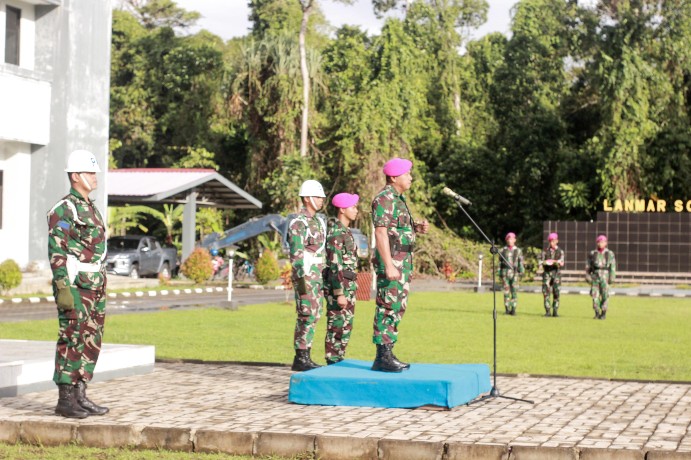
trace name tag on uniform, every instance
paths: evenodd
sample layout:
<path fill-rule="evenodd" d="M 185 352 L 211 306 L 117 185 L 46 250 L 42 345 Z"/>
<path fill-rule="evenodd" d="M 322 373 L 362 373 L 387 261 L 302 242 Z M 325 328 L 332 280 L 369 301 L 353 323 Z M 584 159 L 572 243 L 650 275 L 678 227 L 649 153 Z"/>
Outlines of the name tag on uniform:
<path fill-rule="evenodd" d="M 58 226 L 63 229 L 67 230 L 71 227 L 70 226 L 67 222 L 60 220 L 62 221 L 58 221 L 57 226 Z"/>

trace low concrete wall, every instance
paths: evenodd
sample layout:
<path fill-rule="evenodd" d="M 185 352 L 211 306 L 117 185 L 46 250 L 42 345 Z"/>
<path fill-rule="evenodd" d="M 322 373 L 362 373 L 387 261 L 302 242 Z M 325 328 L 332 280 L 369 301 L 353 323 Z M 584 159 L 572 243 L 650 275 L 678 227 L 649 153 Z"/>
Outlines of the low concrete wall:
<path fill-rule="evenodd" d="M 170 427 L 147 427 L 136 425 L 117 425 L 82 423 L 57 418 L 55 422 L 26 421 L 22 422 L 0 421 L 0 442 L 9 443 L 21 442 L 34 445 L 53 446 L 76 443 L 91 447 L 109 448 L 114 447 L 134 447 L 142 449 L 165 449 L 175 451 L 215 452 L 228 454 L 264 456 L 268 455 L 312 457 L 324 460 L 358 459 L 379 460 L 389 459 L 404 460 L 408 459 L 467 460 L 639 460 L 691 460 L 691 452 L 654 451 L 560 447 L 518 446 L 491 444 L 467 444 L 452 442 L 422 442 L 405 440 L 267 432 L 231 432 Z"/>

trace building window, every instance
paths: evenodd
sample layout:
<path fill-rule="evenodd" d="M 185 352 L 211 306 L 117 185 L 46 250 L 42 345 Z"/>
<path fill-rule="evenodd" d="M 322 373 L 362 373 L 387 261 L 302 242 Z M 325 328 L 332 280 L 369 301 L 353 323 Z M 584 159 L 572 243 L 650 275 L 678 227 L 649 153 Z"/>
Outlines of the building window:
<path fill-rule="evenodd" d="M 9 64 L 19 65 L 20 47 L 20 30 L 21 10 L 7 5 L 6 10 L 5 45 L 5 62 Z"/>

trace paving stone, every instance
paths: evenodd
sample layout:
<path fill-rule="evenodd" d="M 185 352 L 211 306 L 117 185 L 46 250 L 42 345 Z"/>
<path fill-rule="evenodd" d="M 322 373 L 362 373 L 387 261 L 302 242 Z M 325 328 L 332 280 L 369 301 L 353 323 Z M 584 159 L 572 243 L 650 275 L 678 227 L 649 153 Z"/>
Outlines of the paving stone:
<path fill-rule="evenodd" d="M 466 444 L 453 442 L 447 444 L 447 452 L 444 458 L 446 460 L 507 460 L 509 457 L 509 448 L 505 445 L 475 444 Z"/>
<path fill-rule="evenodd" d="M 580 449 L 580 460 L 645 460 L 645 451 L 639 450 L 619 450 L 609 449 L 587 448 Z"/>
<path fill-rule="evenodd" d="M 254 455 L 254 446 L 257 438 L 257 434 L 252 432 L 234 432 L 211 430 L 199 430 L 195 432 L 194 441 L 194 450 L 198 452 L 209 453 L 215 453 L 220 452 L 235 455 Z"/>
<path fill-rule="evenodd" d="M 405 440 L 387 439 L 381 439 L 379 442 L 379 452 L 378 459 L 383 460 L 419 459 L 441 460 L 444 453 L 444 444 L 440 442 L 421 442 Z"/>
<path fill-rule="evenodd" d="M 365 459 L 378 460 L 378 438 L 363 438 L 339 436 L 329 436 L 317 435 L 315 443 L 317 458 L 324 460 L 338 460 Z"/>
<path fill-rule="evenodd" d="M 11 444 L 14 444 L 18 442 L 20 438 L 20 430 L 21 426 L 19 422 L 10 421 L 6 421 L 0 420 L 0 442 Z"/>
<path fill-rule="evenodd" d="M 194 447 L 193 444 L 190 430 L 186 428 L 166 427 L 145 427 L 141 433 L 141 440 L 138 447 L 146 449 L 164 449 L 176 451 L 192 451 Z"/>
<path fill-rule="evenodd" d="M 579 452 L 576 448 L 558 447 L 537 447 L 513 446 L 511 449 L 510 460 L 579 460 Z"/>
<path fill-rule="evenodd" d="M 256 454 L 260 456 L 266 456 L 273 455 L 290 457 L 313 453 L 315 449 L 315 436 L 298 433 L 285 433 L 263 432 L 259 434 L 256 444 Z"/>
<path fill-rule="evenodd" d="M 116 425 L 94 424 L 86 424 L 77 426 L 77 440 L 86 446 L 104 448 L 135 446 L 140 444 L 142 427 L 135 425 Z"/>
<path fill-rule="evenodd" d="M 21 423 L 20 438 L 22 442 L 30 444 L 48 446 L 56 446 L 71 443 L 75 438 L 75 431 L 76 425 L 73 423 L 67 423 L 52 421 L 29 421 Z"/>

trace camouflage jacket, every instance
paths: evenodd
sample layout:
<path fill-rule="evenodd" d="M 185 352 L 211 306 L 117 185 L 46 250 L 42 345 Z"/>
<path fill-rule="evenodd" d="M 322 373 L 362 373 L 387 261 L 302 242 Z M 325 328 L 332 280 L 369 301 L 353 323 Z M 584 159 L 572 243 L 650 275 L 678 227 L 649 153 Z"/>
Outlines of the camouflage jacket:
<path fill-rule="evenodd" d="M 563 267 L 564 261 L 564 252 L 561 248 L 557 247 L 553 249 L 550 245 L 542 254 L 540 263 L 545 271 L 559 271 Z M 554 261 L 552 265 L 546 265 L 546 260 L 550 260 Z"/>
<path fill-rule="evenodd" d="M 326 261 L 328 270 L 325 281 L 325 286 L 331 290 L 335 296 L 344 294 L 344 289 L 353 286 L 355 282 L 355 273 L 357 266 L 357 257 L 355 240 L 350 230 L 337 219 L 333 219 L 329 221 L 326 245 Z"/>
<path fill-rule="evenodd" d="M 601 278 L 607 279 L 609 283 L 614 283 L 616 276 L 616 260 L 613 252 L 606 248 L 605 248 L 603 252 L 598 251 L 597 249 L 593 250 L 589 253 L 586 265 L 586 274 L 590 276 L 594 279 Z"/>
<path fill-rule="evenodd" d="M 54 205 L 47 215 L 49 231 L 48 246 L 48 254 L 54 281 L 64 280 L 66 284 L 76 286 L 83 289 L 99 290 L 104 288 L 106 281 L 105 260 L 107 248 L 106 239 L 106 231 L 102 216 L 89 198 L 82 197 L 79 192 L 72 188 L 69 194 Z M 68 274 L 68 259 L 72 255 L 71 260 L 86 264 L 101 265 L 100 270 L 91 272 L 76 270 L 76 277 L 72 282 Z"/>
<path fill-rule="evenodd" d="M 515 245 L 512 249 L 505 245 L 500 252 L 501 257 L 499 262 L 500 266 L 499 273 L 500 277 L 506 276 L 512 269 L 514 273 L 521 274 L 525 272 L 522 250 Z M 511 269 L 504 260 L 505 258 L 511 265 Z"/>
<path fill-rule="evenodd" d="M 305 276 L 320 277 L 324 264 L 326 233 L 326 226 L 322 218 L 315 215 L 310 217 L 306 208 L 302 208 L 299 214 L 290 222 L 288 233 L 293 279 L 298 279 Z"/>
<path fill-rule="evenodd" d="M 398 193 L 392 185 L 387 184 L 381 192 L 374 197 L 372 204 L 372 219 L 374 227 L 386 227 L 393 260 L 404 260 L 408 254 L 412 253 L 415 241 L 415 233 L 413 220 L 403 195 Z M 381 256 L 377 250 L 375 253 L 376 260 L 380 267 L 384 265 Z"/>

